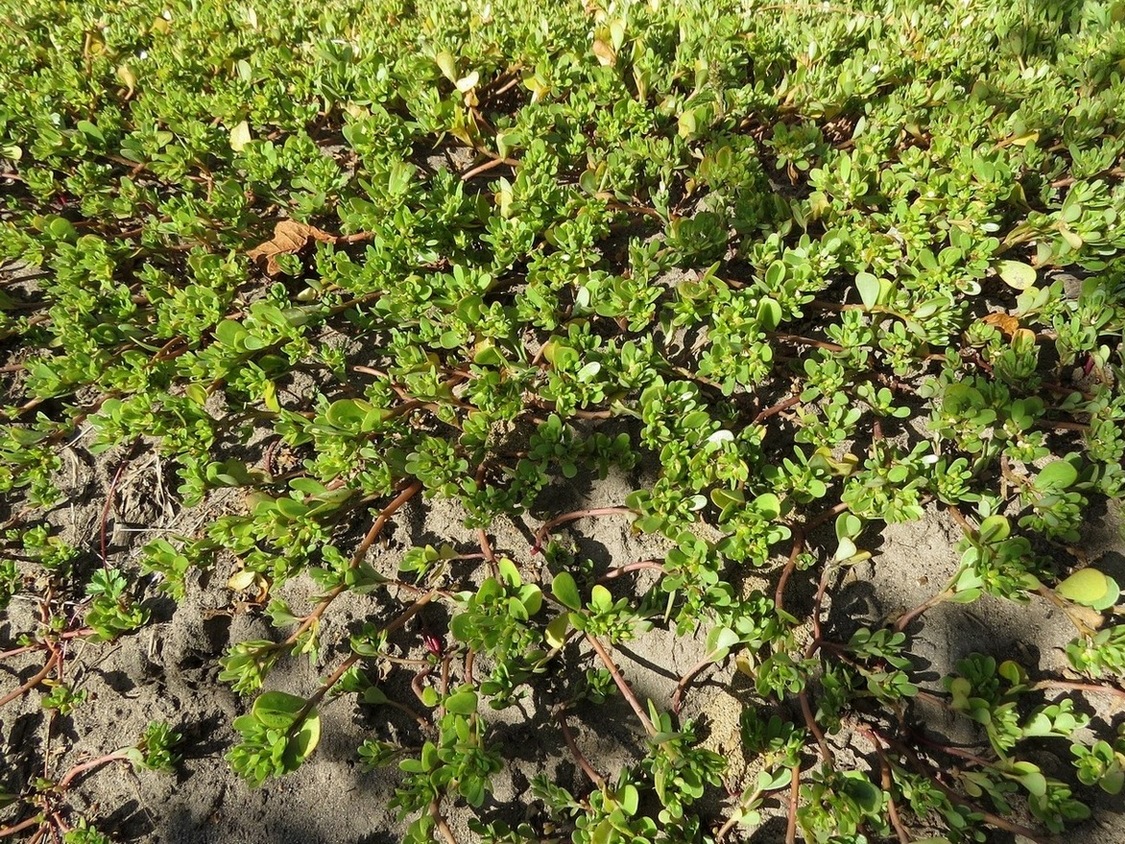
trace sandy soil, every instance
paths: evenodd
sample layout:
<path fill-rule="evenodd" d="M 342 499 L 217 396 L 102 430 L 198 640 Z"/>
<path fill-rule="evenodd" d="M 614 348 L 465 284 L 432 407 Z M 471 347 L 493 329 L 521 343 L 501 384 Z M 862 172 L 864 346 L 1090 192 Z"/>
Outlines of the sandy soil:
<path fill-rule="evenodd" d="M 146 599 L 154 620 L 137 634 L 106 645 L 78 644 L 68 652 L 69 672 L 90 698 L 70 716 L 45 718 L 37 691 L 0 710 L 4 779 L 9 788 L 136 741 L 147 721 L 167 720 L 185 734 L 186 755 L 177 775 L 133 774 L 123 765 L 109 766 L 89 776 L 70 792 L 71 805 L 121 841 L 175 844 L 346 842 L 398 842 L 402 826 L 387 805 L 399 776 L 393 768 L 367 772 L 359 763 L 355 748 L 367 737 L 418 742 L 417 726 L 392 709 L 362 709 L 347 695 L 322 709 L 323 738 L 313 758 L 296 773 L 254 791 L 239 779 L 222 758 L 235 737 L 229 723 L 249 705 L 218 681 L 216 659 L 231 642 L 274 636 L 262 615 L 226 588 L 231 561 L 221 561 L 213 572 L 193 574 L 186 598 L 178 607 L 147 585 Z M 832 594 L 826 630 L 845 640 L 856 627 L 883 622 L 939 590 L 956 565 L 956 529 L 944 514 L 932 511 L 922 522 L 891 527 L 866 544 L 876 556 L 848 572 Z M 1062 649 L 1072 634 L 1067 621 L 1044 602 L 1020 605 L 987 599 L 972 605 L 939 605 L 911 627 L 920 682 L 933 688 L 959 657 L 975 650 L 1020 659 L 1055 674 L 1066 666 Z M 582 794 L 588 787 L 538 697 L 519 707 L 488 715 L 493 743 L 503 748 L 508 764 L 484 813 L 486 818 L 539 823 L 541 809 L 529 800 L 529 780 L 544 771 Z M 167 529 L 191 534 L 214 510 L 234 505 L 231 496 L 195 510 L 178 511 L 168 495 L 169 469 L 150 456 L 138 458 L 122 478 L 109 516 L 112 564 L 127 565 L 142 544 Z M 735 791 L 754 774 L 753 761 L 741 757 L 738 722 L 743 707 L 762 705 L 749 694 L 749 681 L 727 664 L 701 676 L 688 697 L 683 716 L 697 718 L 706 744 L 731 760 L 726 783 Z M 294 659 L 279 664 L 268 686 L 308 695 L 342 657 L 346 634 L 364 620 L 387 620 L 402 606 L 384 593 L 340 598 L 326 618 L 320 662 Z M 555 492 L 519 524 L 499 523 L 490 534 L 496 551 L 513 557 L 528 577 L 550 582 L 542 558 L 529 554 L 529 538 L 544 518 L 574 508 L 620 504 L 639 479 L 615 476 Z M 614 652 L 637 694 L 666 707 L 678 677 L 701 658 L 702 642 L 657 629 Z M 610 777 L 635 757 L 643 739 L 627 705 L 617 697 L 601 707 L 581 707 L 570 720 L 579 745 L 596 768 Z M 469 552 L 477 549 L 477 537 L 461 526 L 457 508 L 411 501 L 370 557 L 376 567 L 392 573 L 403 551 L 417 543 L 448 542 Z M 68 456 L 69 488 L 76 502 L 51 514 L 66 538 L 98 557 L 98 526 L 113 453 L 94 463 L 81 452 Z M 594 563 L 594 571 L 664 554 L 664 540 L 632 535 L 624 516 L 577 521 L 555 532 Z M 1125 558 L 1117 519 L 1093 513 L 1082 551 L 1125 583 Z M 1125 822 L 1118 802 L 1106 797 L 1092 820 L 1067 837 L 1074 843 L 1125 841 Z M 0 623 L 0 644 L 34 625 L 33 603 L 18 597 Z M 950 740 L 972 739 L 963 726 L 922 707 L 920 721 Z M 575 645 L 551 682 L 563 686 L 594 662 Z M 30 677 L 37 667 L 35 656 L 3 662 L 5 690 Z M 775 802 L 754 841 L 781 841 L 785 826 Z M 445 810 L 459 841 L 470 842 L 466 809 L 450 803 Z M 793 579 L 794 610 L 811 606 L 812 574 Z M 1068 763 L 1065 743 L 1059 741 L 1034 758 L 1043 766 Z M 1091 713 L 1108 724 L 1118 720 L 1110 700 L 1087 698 Z M 863 750 L 846 731 L 832 739 L 843 754 L 859 759 Z M 724 816 L 723 794 L 718 789 L 703 806 L 719 820 Z M 445 611 L 436 606 L 424 619 L 432 630 L 444 630 Z M 401 670 L 387 682 L 416 706 Z M 312 595 L 290 594 L 296 610 Z M 403 640 L 420 654 L 417 634 Z"/>

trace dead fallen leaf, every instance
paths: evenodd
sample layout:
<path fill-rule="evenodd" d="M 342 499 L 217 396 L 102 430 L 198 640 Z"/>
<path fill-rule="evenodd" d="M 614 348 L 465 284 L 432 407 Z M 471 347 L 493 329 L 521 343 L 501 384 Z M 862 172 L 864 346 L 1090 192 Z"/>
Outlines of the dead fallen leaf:
<path fill-rule="evenodd" d="M 263 257 L 267 259 L 266 271 L 269 276 L 276 275 L 282 271 L 276 260 L 278 255 L 297 253 L 307 245 L 310 240 L 325 242 L 336 242 L 336 237 L 315 227 L 292 220 L 282 220 L 275 225 L 273 238 L 248 251 L 247 254 L 251 259 L 256 260 Z"/>
<path fill-rule="evenodd" d="M 1020 326 L 1018 319 L 1006 313 L 997 312 L 988 314 L 982 321 L 986 324 L 993 325 L 1009 337 L 1013 336 Z"/>
<path fill-rule="evenodd" d="M 602 39 L 598 39 L 593 42 L 593 52 L 600 65 L 605 66 L 610 66 L 615 65 L 617 56 L 613 46 Z"/>

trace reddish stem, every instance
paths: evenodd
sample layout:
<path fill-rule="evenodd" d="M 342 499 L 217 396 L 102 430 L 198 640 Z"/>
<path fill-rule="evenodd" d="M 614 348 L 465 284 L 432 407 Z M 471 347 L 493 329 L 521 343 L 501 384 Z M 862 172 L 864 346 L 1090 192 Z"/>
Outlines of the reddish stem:
<path fill-rule="evenodd" d="M 981 816 L 987 823 L 996 828 L 1017 835 L 1021 835 L 1038 844 L 1048 844 L 1038 831 L 1009 821 L 976 805 L 959 794 L 939 780 L 932 769 L 925 765 L 909 747 L 887 736 L 881 736 L 882 740 L 897 753 L 904 757 L 911 766 L 922 775 L 926 777 L 953 802 Z"/>
<path fill-rule="evenodd" d="M 801 691 L 798 695 L 798 700 L 806 725 L 818 744 L 822 760 L 830 766 L 834 766 L 834 757 L 827 743 L 824 735 L 814 718 L 806 691 Z"/>
<path fill-rule="evenodd" d="M 752 424 L 759 424 L 772 416 L 782 412 L 787 409 L 800 403 L 800 396 L 798 395 L 786 399 L 771 406 L 759 412 L 752 421 Z"/>
<path fill-rule="evenodd" d="M 807 534 L 816 527 L 833 518 L 848 509 L 848 505 L 842 502 L 810 519 L 802 525 L 793 527 L 793 546 L 788 560 L 784 567 L 775 591 L 775 604 L 779 610 L 784 610 L 784 593 L 788 582 L 796 568 L 797 559 L 804 548 Z"/>
<path fill-rule="evenodd" d="M 787 826 L 785 840 L 786 844 L 795 844 L 796 839 L 797 819 L 797 812 L 799 801 L 800 775 L 801 770 L 799 765 L 796 765 L 791 768 L 792 778 L 791 776 L 790 796 L 787 819 Z"/>
<path fill-rule="evenodd" d="M 325 680 L 294 718 L 290 731 L 295 732 L 299 729 L 308 715 L 349 669 L 358 662 L 361 657 L 358 653 L 353 653 Z M 420 598 L 405 611 L 390 622 L 383 628 L 382 633 L 387 636 L 399 629 L 436 596 L 436 592 L 430 592 Z"/>
<path fill-rule="evenodd" d="M 664 573 L 665 571 L 663 563 L 657 560 L 646 560 L 620 566 L 609 570 L 597 582 L 603 582 L 611 580 L 632 572 L 643 570 L 652 570 Z"/>
<path fill-rule="evenodd" d="M 0 699 L 0 707 L 1 707 L 20 697 L 43 681 L 55 666 L 59 660 L 59 655 L 56 651 L 50 657 L 44 666 L 38 673 L 25 683 Z"/>
<path fill-rule="evenodd" d="M 585 637 L 594 649 L 603 663 L 609 671 L 623 696 L 635 713 L 650 736 L 656 733 L 655 727 L 604 647 L 595 637 L 586 632 Z"/>
<path fill-rule="evenodd" d="M 421 481 L 414 481 L 397 495 L 381 512 L 356 550 L 350 562 L 350 569 L 358 567 L 392 515 L 422 489 Z M 313 626 L 337 597 L 347 590 L 347 586 L 341 583 L 325 595 L 309 615 L 304 618 L 297 630 L 283 641 L 279 648 L 289 647 L 296 643 L 304 633 Z"/>
<path fill-rule="evenodd" d="M 1074 690 L 1097 694 L 1103 694 L 1112 695 L 1125 701 L 1125 691 L 1115 686 L 1107 684 L 1103 685 L 1070 681 L 1045 680 L 1034 683 L 1033 688 L 1041 690 L 1046 689 Z"/>
<path fill-rule="evenodd" d="M 899 840 L 900 844 L 910 844 L 911 838 L 904 827 L 899 816 L 892 794 L 893 780 L 892 770 L 878 738 L 874 731 L 860 724 L 859 731 L 867 736 L 872 744 L 879 759 L 881 770 L 881 786 L 887 796 L 888 816 Z"/>
<path fill-rule="evenodd" d="M 27 819 L 11 826 L 6 826 L 0 827 L 0 838 L 9 837 L 38 824 L 42 823 L 42 818 L 38 816 Z"/>
<path fill-rule="evenodd" d="M 470 647 L 465 654 L 464 665 L 464 673 L 465 681 L 470 684 L 475 684 L 474 677 L 475 651 Z"/>
<path fill-rule="evenodd" d="M 127 761 L 127 757 L 122 753 L 114 752 L 74 766 L 66 773 L 56 786 L 56 791 L 64 792 L 76 778 L 86 772 L 105 765 L 115 761 Z"/>
<path fill-rule="evenodd" d="M 576 762 L 584 773 L 599 790 L 605 788 L 605 781 L 592 766 L 587 758 L 578 747 L 574 736 L 567 722 L 565 715 L 559 714 L 557 719 L 565 741 Z"/>
<path fill-rule="evenodd" d="M 685 673 L 680 679 L 676 686 L 671 699 L 673 713 L 679 714 L 682 706 L 682 698 L 688 685 L 701 673 L 708 667 L 716 663 L 711 658 L 704 658 Z"/>
<path fill-rule="evenodd" d="M 784 611 L 784 595 L 788 582 L 796 568 L 798 558 L 804 547 L 805 540 L 803 528 L 797 527 L 793 531 L 793 543 L 789 557 L 783 569 L 775 591 L 775 605 L 779 611 Z"/>
<path fill-rule="evenodd" d="M 481 527 L 478 531 L 478 537 L 481 550 L 481 555 L 486 562 L 491 573 L 495 576 L 498 571 L 495 555 L 492 548 L 486 531 Z"/>
<path fill-rule="evenodd" d="M 554 527 L 584 518 L 628 513 L 633 515 L 635 511 L 628 507 L 619 506 L 613 507 L 582 509 L 558 516 L 544 523 L 535 534 L 535 543 L 532 548 L 532 554 L 540 552 L 547 536 Z"/>
<path fill-rule="evenodd" d="M 498 158 L 494 158 L 470 169 L 462 173 L 460 177 L 462 181 L 467 181 L 490 170 L 509 163 L 508 159 Z"/>
<path fill-rule="evenodd" d="M 456 839 L 440 810 L 440 796 L 431 802 L 429 809 L 431 815 L 434 820 L 435 824 L 446 844 L 458 844 Z"/>
<path fill-rule="evenodd" d="M 768 336 L 773 339 L 798 345 L 808 346 L 823 349 L 828 351 L 837 352 L 843 351 L 843 347 L 837 344 L 796 335 L 784 333 L 772 332 L 767 332 Z"/>
<path fill-rule="evenodd" d="M 948 588 L 946 588 L 927 599 L 917 606 L 902 615 L 894 622 L 893 627 L 894 631 L 898 632 L 902 632 L 917 618 L 930 609 L 946 600 L 947 597 L 951 594 Z"/>

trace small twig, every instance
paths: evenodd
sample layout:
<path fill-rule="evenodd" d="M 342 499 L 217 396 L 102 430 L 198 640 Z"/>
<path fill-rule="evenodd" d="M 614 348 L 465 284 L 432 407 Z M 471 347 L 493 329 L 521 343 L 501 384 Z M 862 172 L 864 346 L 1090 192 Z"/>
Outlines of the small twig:
<path fill-rule="evenodd" d="M 418 700 L 425 705 L 423 683 L 430 675 L 432 671 L 432 667 L 427 665 L 412 678 L 411 683 L 411 688 Z"/>
<path fill-rule="evenodd" d="M 798 404 L 801 400 L 799 395 L 785 399 L 759 412 L 752 421 L 752 424 L 760 424 L 772 416 L 782 412 Z"/>

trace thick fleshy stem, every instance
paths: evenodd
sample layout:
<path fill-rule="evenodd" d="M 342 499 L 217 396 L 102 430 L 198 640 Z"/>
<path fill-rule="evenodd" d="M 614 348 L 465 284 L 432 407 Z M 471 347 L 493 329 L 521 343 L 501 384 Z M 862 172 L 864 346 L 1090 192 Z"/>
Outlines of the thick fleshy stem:
<path fill-rule="evenodd" d="M 881 771 L 881 786 L 887 797 L 888 816 L 899 840 L 900 844 L 910 844 L 912 839 L 903 825 L 891 793 L 893 785 L 893 774 L 890 763 L 884 751 L 883 746 L 878 736 L 868 727 L 860 725 L 858 729 L 872 744 L 879 759 Z"/>
<path fill-rule="evenodd" d="M 682 707 L 683 700 L 682 699 L 688 685 L 701 673 L 710 666 L 715 664 L 715 660 L 708 658 L 704 658 L 699 662 L 688 670 L 680 679 L 676 686 L 671 698 L 672 709 L 674 713 L 679 714 Z"/>
<path fill-rule="evenodd" d="M 60 659 L 60 654 L 55 650 L 39 672 L 25 683 L 0 699 L 0 707 L 1 707 L 20 697 L 43 681 L 58 663 Z"/>
<path fill-rule="evenodd" d="M 785 844 L 795 844 L 797 825 L 797 811 L 799 803 L 800 779 L 801 769 L 799 765 L 795 765 L 791 769 L 792 774 L 790 788 L 790 795 L 787 818 L 787 826 L 785 840 Z"/>
<path fill-rule="evenodd" d="M 653 724 L 603 645 L 598 639 L 587 632 L 585 636 L 603 663 L 609 671 L 622 695 L 629 704 L 649 735 L 654 735 L 656 730 Z"/>
<path fill-rule="evenodd" d="M 559 713 L 556 717 L 567 746 L 579 767 L 599 790 L 604 788 L 605 780 L 593 767 L 586 756 L 582 753 L 578 746 L 573 733 L 568 724 L 564 713 Z"/>
<path fill-rule="evenodd" d="M 402 490 L 380 513 L 353 555 L 349 565 L 351 569 L 357 568 L 382 531 L 390 517 L 408 501 L 422 489 L 422 482 L 414 481 Z M 305 632 L 315 625 L 331 603 L 347 590 L 347 586 L 342 583 L 328 592 L 320 601 L 310 614 L 303 619 L 297 630 L 284 640 L 279 648 L 289 647 L 295 644 Z"/>
<path fill-rule="evenodd" d="M 429 810 L 437 828 L 446 844 L 459 844 L 440 810 L 441 797 L 439 796 L 430 803 Z"/>
<path fill-rule="evenodd" d="M 116 761 L 128 761 L 128 757 L 123 752 L 114 752 L 74 766 L 66 773 L 56 786 L 56 790 L 61 792 L 66 790 L 75 779 L 86 772 Z"/>
<path fill-rule="evenodd" d="M 633 515 L 635 511 L 628 507 L 619 506 L 615 507 L 592 508 L 578 510 L 558 516 L 544 523 L 535 534 L 535 541 L 531 550 L 533 554 L 537 554 L 541 551 L 546 538 L 555 527 L 573 521 L 584 518 L 628 513 Z"/>
<path fill-rule="evenodd" d="M 0 827 L 0 838 L 10 837 L 19 833 L 33 826 L 43 823 L 42 817 L 38 815 L 33 817 L 12 825 Z"/>

